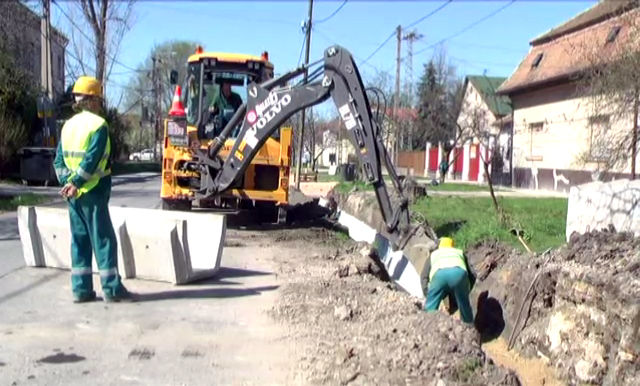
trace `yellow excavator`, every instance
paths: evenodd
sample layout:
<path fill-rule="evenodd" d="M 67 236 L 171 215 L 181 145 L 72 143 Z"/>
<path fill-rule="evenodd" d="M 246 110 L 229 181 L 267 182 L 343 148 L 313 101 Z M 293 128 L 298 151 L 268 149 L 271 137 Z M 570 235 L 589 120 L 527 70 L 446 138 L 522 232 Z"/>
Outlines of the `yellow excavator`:
<path fill-rule="evenodd" d="M 230 53 L 206 52 L 198 45 L 194 54 L 188 58 L 186 78 L 181 86 L 177 86 L 174 101 L 183 105 L 185 119 L 178 124 L 170 119 L 164 119 L 164 136 L 162 162 L 162 184 L 161 188 L 162 210 L 191 210 L 195 202 L 201 208 L 226 208 L 235 210 L 246 209 L 255 210 L 261 219 L 268 222 L 286 222 L 289 193 L 289 179 L 291 160 L 292 128 L 284 126 L 277 127 L 260 147 L 250 163 L 226 191 L 218 195 L 196 198 L 192 188 L 200 186 L 200 173 L 184 167 L 196 161 L 193 155 L 193 149 L 207 149 L 228 123 L 240 106 L 248 101 L 248 86 L 253 83 L 262 83 L 273 78 L 274 66 L 269 60 L 268 52 L 264 52 L 259 56 Z M 238 134 L 238 129 L 227 137 L 218 155 L 223 159 L 227 158 Z M 172 86 L 178 85 L 178 72 L 173 70 L 170 77 Z"/>
<path fill-rule="evenodd" d="M 416 296 L 422 296 L 428 273 L 429 254 L 436 244 L 437 236 L 425 218 L 416 220 L 409 210 L 409 200 L 404 191 L 406 187 L 398 176 L 380 135 L 380 121 L 373 114 L 366 91 L 380 93 L 377 89 L 365 87 L 351 53 L 343 47 L 335 45 L 325 49 L 324 58 L 261 82 L 253 80 L 247 85 L 247 100 L 235 109 L 221 129 L 211 129 L 216 133 L 205 147 L 199 143 L 193 147 L 189 159 L 174 166 L 171 173 L 194 173 L 191 192 L 197 199 L 213 199 L 224 196 L 244 180 L 256 161 L 264 157 L 265 147 L 288 119 L 304 109 L 331 100 L 336 106 L 347 135 L 356 152 L 363 177 L 372 187 L 379 208 L 380 220 L 373 219 L 378 232 L 373 243 L 377 256 L 394 282 Z M 184 146 L 184 152 L 195 139 L 186 122 L 195 122 L 198 130 L 204 127 L 200 117 L 188 117 L 194 112 L 187 107 L 186 111 L 178 107 L 169 112 L 167 131 L 168 141 Z M 391 195 L 381 173 L 383 165 L 387 169 L 395 191 Z M 206 65 L 199 65 L 190 71 L 201 84 Z M 331 213 L 343 217 L 335 202 L 329 205 Z M 203 96 L 199 94 L 196 99 L 201 113 Z M 243 59 L 247 68 L 255 68 L 248 59 Z M 310 75 L 300 82 L 294 81 L 305 73 Z M 286 178 L 280 177 L 282 188 Z M 288 164 L 280 169 L 288 170 Z M 346 221 L 355 223 L 346 216 Z"/>

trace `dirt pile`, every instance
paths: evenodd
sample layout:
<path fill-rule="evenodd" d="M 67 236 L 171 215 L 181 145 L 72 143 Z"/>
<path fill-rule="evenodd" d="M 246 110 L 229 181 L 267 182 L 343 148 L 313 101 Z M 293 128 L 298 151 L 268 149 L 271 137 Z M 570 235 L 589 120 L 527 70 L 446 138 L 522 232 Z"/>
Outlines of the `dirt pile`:
<path fill-rule="evenodd" d="M 595 231 L 582 235 L 574 235 L 568 244 L 543 256 L 532 257 L 521 253 L 512 253 L 500 268 L 493 270 L 472 294 L 477 301 L 476 323 L 487 338 L 500 333 L 507 339 L 515 330 L 514 346 L 526 356 L 546 358 L 556 370 L 558 376 L 569 384 L 640 385 L 640 344 L 637 336 L 637 326 L 640 322 L 640 240 L 629 233 L 617 233 L 610 231 Z M 521 321 L 517 327 L 515 323 L 522 310 Z M 496 259 L 490 253 L 488 259 Z"/>
<path fill-rule="evenodd" d="M 350 246 L 331 251 L 327 246 L 327 253 L 308 256 L 302 255 L 294 264 L 290 261 L 282 261 L 278 270 L 284 283 L 279 300 L 272 311 L 272 317 L 287 324 L 292 336 L 304 343 L 306 354 L 300 361 L 300 369 L 313 384 L 438 385 L 520 385 L 515 374 L 493 364 L 481 350 L 479 334 L 456 319 L 443 313 L 425 313 L 422 309 L 423 303 L 395 289 L 385 280 L 385 272 L 368 256 L 369 248 L 349 241 Z"/>

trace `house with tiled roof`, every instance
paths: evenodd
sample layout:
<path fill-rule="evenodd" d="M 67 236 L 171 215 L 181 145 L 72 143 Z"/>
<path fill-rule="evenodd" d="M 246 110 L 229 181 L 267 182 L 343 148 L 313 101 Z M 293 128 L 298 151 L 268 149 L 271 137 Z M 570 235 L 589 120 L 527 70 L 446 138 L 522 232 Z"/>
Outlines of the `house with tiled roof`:
<path fill-rule="evenodd" d="M 493 150 L 502 156 L 502 162 L 496 162 L 494 166 L 498 166 L 499 170 L 493 169 L 491 173 L 498 172 L 502 174 L 510 174 L 510 157 L 511 115 L 512 111 L 509 96 L 497 95 L 496 91 L 507 78 L 503 77 L 491 77 L 484 75 L 470 75 L 465 77 L 463 88 L 463 98 L 457 120 L 458 127 L 462 132 L 458 134 L 463 150 L 462 158 L 471 162 L 463 162 L 462 170 L 457 171 L 462 180 L 484 181 L 484 176 L 480 169 L 480 154 L 488 158 Z M 474 134 L 483 133 L 482 138 Z M 509 175 L 506 179 L 511 180 Z M 499 177 L 501 183 L 503 178 Z"/>
<path fill-rule="evenodd" d="M 567 191 L 570 187 L 595 180 L 609 180 L 629 177 L 631 161 L 625 166 L 610 169 L 602 173 L 602 159 L 595 154 L 599 152 L 594 136 L 604 130 L 632 130 L 633 119 L 625 120 L 606 111 L 597 111 L 581 86 L 581 79 L 598 65 L 608 63 L 630 49 L 630 43 L 637 40 L 637 26 L 639 20 L 638 1 L 604 0 L 560 25 L 530 41 L 530 51 L 511 75 L 497 90 L 497 94 L 509 97 L 513 108 L 513 186 L 518 187 Z"/>

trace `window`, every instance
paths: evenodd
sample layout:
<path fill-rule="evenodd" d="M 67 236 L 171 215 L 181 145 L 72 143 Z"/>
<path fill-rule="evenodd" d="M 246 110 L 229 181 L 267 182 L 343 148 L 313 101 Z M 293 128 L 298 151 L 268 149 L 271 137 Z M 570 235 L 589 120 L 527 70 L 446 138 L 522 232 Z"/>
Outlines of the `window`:
<path fill-rule="evenodd" d="M 607 36 L 605 44 L 613 43 L 618 35 L 621 29 L 621 26 L 614 26 L 611 30 L 608 36 Z"/>
<path fill-rule="evenodd" d="M 543 53 L 539 53 L 534 59 L 532 63 L 532 69 L 538 67 L 543 57 Z"/>
<path fill-rule="evenodd" d="M 527 157 L 527 161 L 541 161 L 543 156 L 539 155 L 534 155 L 533 146 L 535 136 L 537 133 L 541 133 L 544 127 L 544 122 L 533 122 L 528 125 L 530 136 L 530 141 L 529 146 L 530 148 L 529 157 Z"/>
<path fill-rule="evenodd" d="M 588 128 L 589 130 L 589 157 L 591 161 L 602 161 L 607 159 L 610 155 L 610 147 L 607 140 L 610 127 L 610 117 L 607 115 L 597 115 L 589 118 Z"/>

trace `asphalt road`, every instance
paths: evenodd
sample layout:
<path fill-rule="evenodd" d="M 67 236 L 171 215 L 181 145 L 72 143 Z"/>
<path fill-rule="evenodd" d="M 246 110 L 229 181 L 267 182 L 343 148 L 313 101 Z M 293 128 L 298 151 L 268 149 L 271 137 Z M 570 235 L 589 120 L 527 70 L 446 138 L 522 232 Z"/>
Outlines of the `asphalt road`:
<path fill-rule="evenodd" d="M 221 274 L 214 279 L 185 286 L 139 280 L 125 280 L 125 286 L 140 295 L 141 301 L 131 304 L 109 304 L 98 302 L 78 305 L 72 303 L 68 271 L 24 266 L 15 213 L 0 214 L 0 385 L 165 385 L 190 385 L 297 384 L 293 373 L 296 344 L 285 338 L 286 328 L 275 324 L 264 314 L 274 302 L 279 284 L 271 268 L 272 257 L 292 252 L 280 249 L 266 232 L 229 229 L 227 240 L 236 240 L 223 253 Z M 120 177 L 114 180 L 112 205 L 147 208 L 159 208 L 159 175 L 148 174 Z M 35 188 L 42 193 L 55 195 L 59 188 Z M 100 295 L 99 280 L 94 276 L 94 286 Z M 19 185 L 8 189 L 24 190 Z"/>

